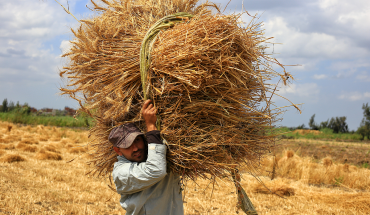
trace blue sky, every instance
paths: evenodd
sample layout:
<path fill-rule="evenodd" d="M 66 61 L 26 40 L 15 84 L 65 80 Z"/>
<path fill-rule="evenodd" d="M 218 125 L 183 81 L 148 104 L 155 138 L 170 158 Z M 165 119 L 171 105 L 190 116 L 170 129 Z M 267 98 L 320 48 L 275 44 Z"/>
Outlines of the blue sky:
<path fill-rule="evenodd" d="M 257 1 L 247 0 L 232 0 L 224 13 L 240 12 L 243 6 L 251 15 L 258 14 L 259 20 L 263 21 L 266 37 L 275 37 L 270 41 L 283 44 L 274 45 L 274 57 L 285 65 L 302 65 L 286 68 L 296 79 L 289 86 L 281 88 L 279 93 L 297 104 L 302 103 L 302 115 L 293 108 L 288 108 L 280 124 L 287 126 L 296 126 L 303 123 L 307 126 L 310 117 L 316 113 L 316 122 L 320 122 L 336 116 L 346 116 L 350 130 L 356 130 L 362 118 L 362 104 L 370 101 L 370 0 L 261 0 Z M 66 106 L 77 108 L 77 103 L 72 100 L 58 95 L 58 88 L 62 83 L 58 75 L 58 69 L 63 66 L 64 60 L 60 58 L 61 53 L 67 49 L 72 36 L 69 28 L 78 26 L 78 22 L 64 11 L 62 7 L 52 0 L 14 0 L 10 1 L 0 0 L 0 7 L 2 11 L 0 15 L 0 101 L 6 98 L 15 102 L 27 103 L 39 109 L 45 107 L 62 109 Z M 79 19 L 87 18 L 95 15 L 85 6 L 92 4 L 86 0 L 69 0 L 70 11 Z M 285 101 L 275 96 L 276 106 L 290 105 Z M 229 0 L 213 0 L 224 9 Z M 242 20 L 248 22 L 251 18 L 244 14 Z M 61 0 L 60 2 L 67 8 L 67 1 Z"/>

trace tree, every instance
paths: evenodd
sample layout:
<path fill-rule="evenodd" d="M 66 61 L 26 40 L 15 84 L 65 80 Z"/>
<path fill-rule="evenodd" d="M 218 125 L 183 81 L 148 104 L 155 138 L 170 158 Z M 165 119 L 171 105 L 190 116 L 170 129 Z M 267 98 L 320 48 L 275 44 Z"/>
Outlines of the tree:
<path fill-rule="evenodd" d="M 6 98 L 5 98 L 2 103 L 2 107 L 0 111 L 1 112 L 7 112 L 8 110 L 8 102 Z"/>
<path fill-rule="evenodd" d="M 327 128 L 329 127 L 329 119 L 328 121 L 324 121 L 320 123 L 320 129 Z"/>
<path fill-rule="evenodd" d="M 311 130 L 319 130 L 320 128 L 315 122 L 314 120 L 315 116 L 315 115 L 314 113 L 310 119 L 308 124 Z"/>
<path fill-rule="evenodd" d="M 340 117 L 332 118 L 329 123 L 329 128 L 333 129 L 333 132 L 336 133 L 348 133 L 348 126 L 346 122 L 346 117 L 344 116 L 342 117 Z"/>
<path fill-rule="evenodd" d="M 16 104 L 16 109 L 20 109 L 21 105 L 20 107 L 20 104 L 18 100 Z"/>
<path fill-rule="evenodd" d="M 25 103 L 22 107 L 21 109 L 21 113 L 24 114 L 30 114 L 31 113 L 31 109 L 28 104 L 29 103 Z"/>
<path fill-rule="evenodd" d="M 361 125 L 363 123 L 361 123 L 359 128 L 357 129 L 357 133 L 361 135 L 361 139 L 359 140 L 364 140 L 365 136 L 367 136 L 367 130 L 365 126 Z M 369 140 L 369 137 L 368 138 Z"/>
<path fill-rule="evenodd" d="M 357 133 L 359 133 L 362 137 L 362 141 L 366 135 L 369 141 L 370 139 L 370 107 L 367 102 L 366 105 L 364 103 L 362 107 L 363 111 L 364 118 L 362 120 L 360 124 L 360 126 L 357 131 Z"/>
<path fill-rule="evenodd" d="M 346 122 L 346 117 L 344 116 L 342 117 L 333 117 L 329 120 L 321 122 L 320 124 L 321 125 L 317 127 L 320 129 L 327 128 L 329 128 L 333 130 L 333 133 L 347 133 L 349 132 L 348 128 L 348 124 Z"/>
<path fill-rule="evenodd" d="M 363 104 L 362 109 L 363 109 L 364 119 L 362 119 L 366 122 L 364 123 L 370 126 L 370 105 L 369 107 L 368 103 L 365 104 L 367 105 Z"/>
<path fill-rule="evenodd" d="M 8 110 L 9 112 L 14 110 L 15 108 L 14 102 L 13 101 L 9 101 L 8 108 Z"/>

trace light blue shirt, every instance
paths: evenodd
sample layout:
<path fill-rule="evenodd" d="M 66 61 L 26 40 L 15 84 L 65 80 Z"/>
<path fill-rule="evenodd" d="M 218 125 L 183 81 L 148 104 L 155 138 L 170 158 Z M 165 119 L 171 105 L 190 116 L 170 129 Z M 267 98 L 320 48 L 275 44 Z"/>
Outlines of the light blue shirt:
<path fill-rule="evenodd" d="M 113 173 L 112 173 L 117 192 L 121 195 L 120 204 L 126 211 L 126 215 L 184 215 L 182 196 L 180 188 L 180 177 L 172 172 L 166 174 L 166 145 L 156 144 L 152 143 L 148 145 L 148 156 L 146 162 L 139 163 L 129 161 L 123 156 L 117 156 L 118 160 L 114 165 Z"/>

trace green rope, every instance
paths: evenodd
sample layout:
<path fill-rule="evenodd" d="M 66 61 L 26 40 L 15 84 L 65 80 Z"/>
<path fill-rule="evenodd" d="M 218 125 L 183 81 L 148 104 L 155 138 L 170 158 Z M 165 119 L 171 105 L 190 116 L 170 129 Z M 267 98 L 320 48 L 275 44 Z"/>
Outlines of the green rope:
<path fill-rule="evenodd" d="M 173 14 L 165 17 L 157 21 L 149 30 L 145 36 L 142 43 L 140 53 L 140 70 L 142 86 L 144 95 L 144 99 L 147 100 L 149 96 L 149 87 L 147 85 L 147 73 L 150 66 L 151 58 L 151 52 L 157 36 L 161 30 L 164 30 L 174 26 L 177 23 L 181 23 L 184 19 L 188 19 L 194 16 L 185 12 L 181 12 L 179 13 Z"/>
<path fill-rule="evenodd" d="M 143 40 L 140 52 L 140 72 L 143 92 L 144 96 L 144 100 L 147 100 L 150 96 L 149 85 L 147 85 L 148 70 L 150 66 L 151 60 L 151 52 L 157 36 L 161 30 L 165 30 L 173 26 L 177 23 L 181 22 L 185 19 L 189 19 L 194 16 L 185 12 L 181 12 L 179 13 L 173 14 L 165 17 L 157 21 L 148 31 Z M 158 115 L 156 125 L 157 129 L 160 130 L 160 118 Z"/>
<path fill-rule="evenodd" d="M 237 193 L 238 201 L 238 208 L 240 208 L 248 215 L 258 215 L 258 214 L 253 205 L 251 201 L 245 191 L 240 184 L 240 175 L 237 169 L 231 173 L 233 178 Z"/>

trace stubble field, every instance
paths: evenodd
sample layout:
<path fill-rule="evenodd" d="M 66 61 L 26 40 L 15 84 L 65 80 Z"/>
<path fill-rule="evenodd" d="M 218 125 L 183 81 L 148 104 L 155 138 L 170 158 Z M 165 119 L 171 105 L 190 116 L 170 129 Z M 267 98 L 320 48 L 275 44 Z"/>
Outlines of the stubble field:
<path fill-rule="evenodd" d="M 19 126 L 5 122 L 0 122 L 0 214 L 126 214 L 119 204 L 120 196 L 108 187 L 109 182 L 84 175 L 90 170 L 87 165 L 88 155 L 86 154 L 87 132 L 43 126 Z M 268 190 L 254 178 L 245 172 L 243 176 L 242 185 L 256 208 L 259 214 L 370 214 L 370 169 L 364 168 L 370 159 L 370 145 L 355 143 L 347 143 L 323 141 L 290 140 L 279 142 L 280 146 L 276 150 L 276 158 L 267 157 L 263 160 L 259 177 L 271 191 Z M 213 184 L 201 179 L 195 182 L 189 182 L 185 191 L 185 214 L 237 214 L 236 207 L 236 197 L 234 185 L 226 179 L 217 180 L 212 191 Z M 274 163 L 276 163 L 275 178 L 271 180 Z M 77 157 L 73 162 L 67 162 Z"/>

